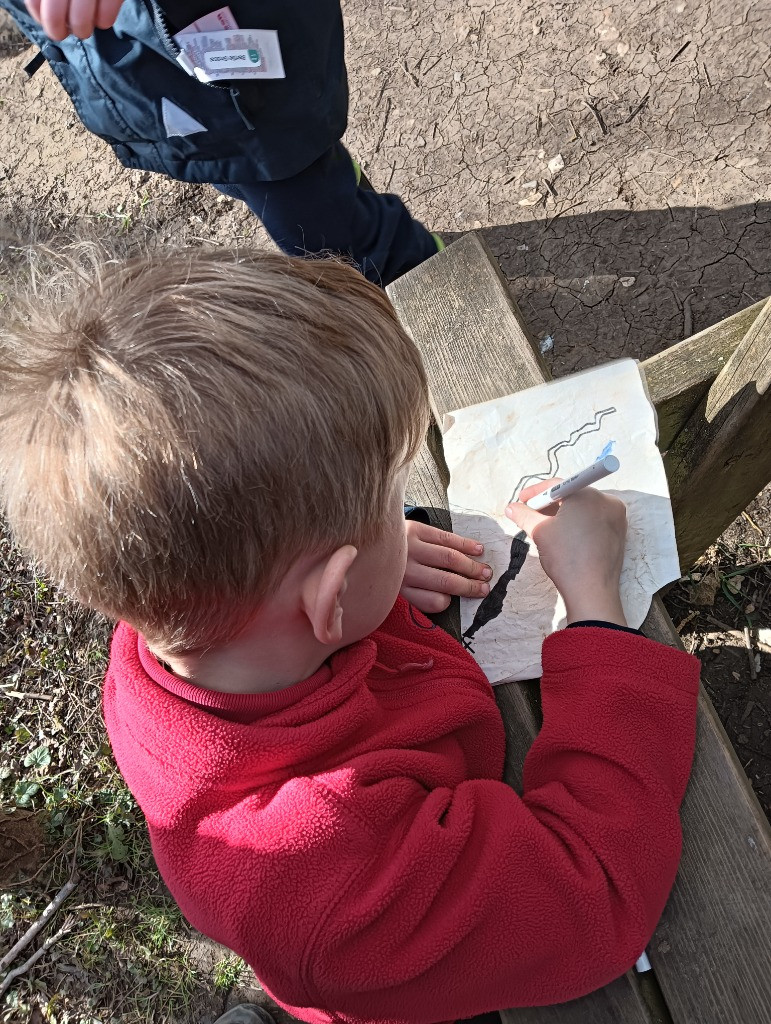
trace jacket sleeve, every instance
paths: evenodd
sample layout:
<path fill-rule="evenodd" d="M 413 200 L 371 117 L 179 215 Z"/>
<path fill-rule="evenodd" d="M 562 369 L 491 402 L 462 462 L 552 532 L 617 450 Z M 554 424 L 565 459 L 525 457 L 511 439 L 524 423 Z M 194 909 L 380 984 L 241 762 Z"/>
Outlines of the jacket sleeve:
<path fill-rule="evenodd" d="M 380 781 L 380 801 L 389 801 L 393 811 L 373 850 L 316 929 L 303 961 L 306 987 L 317 1005 L 334 1010 L 337 1019 L 409 1020 L 416 1023 L 469 1016 L 493 1009 L 567 1001 L 599 988 L 629 969 L 649 941 L 673 883 L 682 846 L 678 810 L 687 782 L 694 746 L 699 664 L 695 658 L 631 634 L 588 628 L 556 633 L 544 643 L 542 691 L 544 725 L 525 761 L 522 798 L 500 781 L 473 780 L 429 792 L 417 782 L 403 777 Z"/>

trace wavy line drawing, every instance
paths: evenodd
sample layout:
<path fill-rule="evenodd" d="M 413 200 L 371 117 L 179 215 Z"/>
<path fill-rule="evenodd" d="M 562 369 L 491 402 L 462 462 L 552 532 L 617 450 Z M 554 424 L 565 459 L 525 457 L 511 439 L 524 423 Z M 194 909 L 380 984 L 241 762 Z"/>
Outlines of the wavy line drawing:
<path fill-rule="evenodd" d="M 589 434 L 600 430 L 603 419 L 617 412 L 617 407 L 609 407 L 597 412 L 591 420 L 570 432 L 567 439 L 558 442 L 550 447 L 547 452 L 548 464 L 548 470 L 543 473 L 526 475 L 522 477 L 513 490 L 511 501 L 516 500 L 517 496 L 525 486 L 536 481 L 544 481 L 559 475 L 559 465 L 558 452 L 563 448 L 575 446 L 581 438 Z"/>

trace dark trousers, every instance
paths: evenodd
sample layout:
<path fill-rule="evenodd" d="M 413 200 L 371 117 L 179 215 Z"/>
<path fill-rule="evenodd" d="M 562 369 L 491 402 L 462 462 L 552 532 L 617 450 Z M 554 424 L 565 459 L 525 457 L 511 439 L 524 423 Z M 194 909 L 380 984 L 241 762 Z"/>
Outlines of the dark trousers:
<path fill-rule="evenodd" d="M 290 256 L 304 256 L 328 251 L 350 256 L 367 278 L 380 286 L 386 285 L 437 252 L 436 241 L 423 226 L 411 216 L 398 196 L 370 191 L 358 185 L 352 159 L 343 144 L 339 142 L 300 174 L 288 179 L 275 181 L 258 181 L 248 184 L 215 184 L 226 195 L 242 200 L 261 221 L 276 244 Z"/>

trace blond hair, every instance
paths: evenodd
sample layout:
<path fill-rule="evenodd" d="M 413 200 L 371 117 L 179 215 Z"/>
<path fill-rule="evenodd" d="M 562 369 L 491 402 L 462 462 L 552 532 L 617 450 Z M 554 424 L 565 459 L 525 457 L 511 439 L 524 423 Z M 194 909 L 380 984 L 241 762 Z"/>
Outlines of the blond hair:
<path fill-rule="evenodd" d="M 427 424 L 426 382 L 419 357 L 384 294 L 350 267 L 331 260 L 301 261 L 274 254 L 192 250 L 178 254 L 151 255 L 86 271 L 74 268 L 54 284 L 59 300 L 39 291 L 18 322 L 0 329 L 0 486 L 6 515 L 17 540 L 67 592 L 86 605 L 129 622 L 170 653 L 202 648 L 232 638 L 299 555 L 372 542 L 382 529 L 395 470 L 415 453 Z"/>

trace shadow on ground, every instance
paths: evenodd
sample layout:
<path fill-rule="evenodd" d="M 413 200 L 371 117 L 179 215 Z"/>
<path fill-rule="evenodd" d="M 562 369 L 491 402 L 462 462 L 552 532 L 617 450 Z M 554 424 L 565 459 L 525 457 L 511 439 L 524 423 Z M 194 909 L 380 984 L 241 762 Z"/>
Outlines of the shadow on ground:
<path fill-rule="evenodd" d="M 771 294 L 771 202 L 759 202 L 729 208 L 677 207 L 646 211 L 609 210 L 485 228 L 481 232 L 496 258 L 535 337 L 546 342 L 546 357 L 554 374 L 560 375 L 624 355 L 643 359 Z M 448 244 L 460 235 L 443 234 Z"/>

